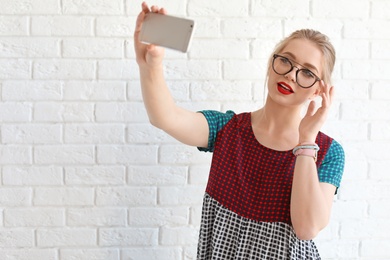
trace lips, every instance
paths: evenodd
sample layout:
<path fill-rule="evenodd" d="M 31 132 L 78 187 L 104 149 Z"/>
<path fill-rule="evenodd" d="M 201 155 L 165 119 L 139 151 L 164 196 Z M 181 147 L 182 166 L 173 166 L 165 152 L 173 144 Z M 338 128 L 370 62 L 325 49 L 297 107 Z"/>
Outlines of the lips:
<path fill-rule="evenodd" d="M 284 95 L 289 95 L 294 93 L 294 92 L 291 86 L 284 82 L 278 82 L 277 84 L 277 88 L 280 93 Z"/>

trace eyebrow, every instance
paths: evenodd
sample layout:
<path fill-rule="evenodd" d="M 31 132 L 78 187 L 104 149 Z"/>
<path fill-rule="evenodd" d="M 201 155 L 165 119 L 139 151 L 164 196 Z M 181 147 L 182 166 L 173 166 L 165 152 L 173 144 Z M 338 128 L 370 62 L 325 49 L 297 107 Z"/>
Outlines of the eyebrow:
<path fill-rule="evenodd" d="M 303 66 L 304 67 L 312 69 L 317 71 L 317 73 L 319 73 L 318 69 L 313 65 L 309 63 L 307 63 L 301 64 L 295 61 L 296 57 L 295 55 L 290 52 L 285 52 L 282 54 L 287 55 L 288 55 L 292 57 L 293 61 L 299 65 Z"/>

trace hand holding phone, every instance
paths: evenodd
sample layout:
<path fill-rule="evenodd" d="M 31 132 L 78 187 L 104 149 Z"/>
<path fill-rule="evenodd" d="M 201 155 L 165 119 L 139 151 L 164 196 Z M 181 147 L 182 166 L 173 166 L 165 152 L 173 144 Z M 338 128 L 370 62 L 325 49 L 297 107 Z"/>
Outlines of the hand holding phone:
<path fill-rule="evenodd" d="M 149 12 L 147 13 L 143 22 L 140 34 L 140 41 L 144 43 L 157 45 L 176 50 L 183 52 L 187 52 L 189 48 L 191 41 L 195 24 L 193 20 L 178 17 L 156 13 Z"/>

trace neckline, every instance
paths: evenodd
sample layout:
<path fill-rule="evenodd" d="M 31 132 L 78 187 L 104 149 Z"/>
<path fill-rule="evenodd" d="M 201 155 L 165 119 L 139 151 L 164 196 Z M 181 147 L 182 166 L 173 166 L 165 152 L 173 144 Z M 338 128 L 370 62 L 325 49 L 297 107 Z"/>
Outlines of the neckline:
<path fill-rule="evenodd" d="M 264 149 L 266 149 L 274 152 L 283 153 L 288 153 L 288 152 L 292 153 L 293 149 L 283 150 L 279 150 L 266 146 L 263 144 L 257 139 L 253 129 L 252 120 L 252 112 L 248 112 L 248 122 L 250 129 L 250 134 L 253 139 L 258 146 Z"/>

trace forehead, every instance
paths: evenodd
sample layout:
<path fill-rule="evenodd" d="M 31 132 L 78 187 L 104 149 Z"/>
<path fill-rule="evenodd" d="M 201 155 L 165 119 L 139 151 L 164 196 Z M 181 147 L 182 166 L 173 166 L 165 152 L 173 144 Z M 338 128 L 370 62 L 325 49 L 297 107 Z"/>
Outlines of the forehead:
<path fill-rule="evenodd" d="M 319 47 L 314 43 L 306 39 L 294 39 L 289 42 L 282 50 L 280 54 L 284 55 L 289 58 L 306 67 L 317 71 L 317 73 L 321 74 L 323 70 L 323 55 Z"/>

